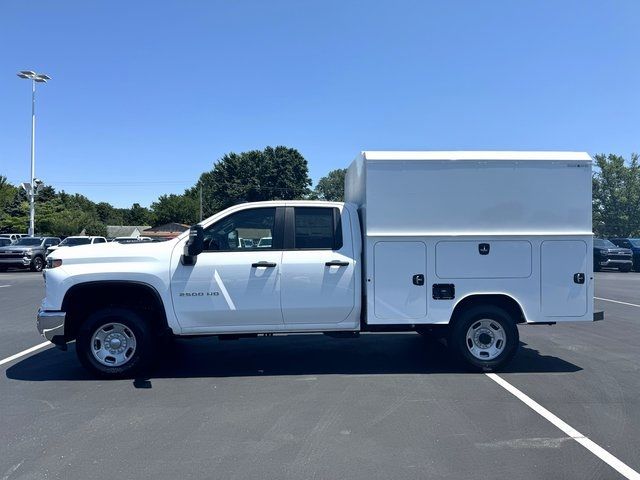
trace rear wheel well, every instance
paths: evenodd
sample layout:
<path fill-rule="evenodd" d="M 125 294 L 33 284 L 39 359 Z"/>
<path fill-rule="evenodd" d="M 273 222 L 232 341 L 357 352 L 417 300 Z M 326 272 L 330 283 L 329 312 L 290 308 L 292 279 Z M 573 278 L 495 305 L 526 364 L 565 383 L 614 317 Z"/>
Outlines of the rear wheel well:
<path fill-rule="evenodd" d="M 522 323 L 526 322 L 524 313 L 520 305 L 516 300 L 509 296 L 504 294 L 479 294 L 468 296 L 461 300 L 455 307 L 452 313 L 450 322 L 452 325 L 464 310 L 481 305 L 492 305 L 506 310 L 516 323 Z"/>
<path fill-rule="evenodd" d="M 72 287 L 66 292 L 61 309 L 66 312 L 65 327 L 65 335 L 67 342 L 76 338 L 81 324 L 85 321 L 89 314 L 102 308 L 113 307 L 130 308 L 141 314 L 145 318 L 156 333 L 161 334 L 170 333 L 162 300 L 156 289 L 146 283 L 123 281 L 101 281 L 78 284 Z"/>

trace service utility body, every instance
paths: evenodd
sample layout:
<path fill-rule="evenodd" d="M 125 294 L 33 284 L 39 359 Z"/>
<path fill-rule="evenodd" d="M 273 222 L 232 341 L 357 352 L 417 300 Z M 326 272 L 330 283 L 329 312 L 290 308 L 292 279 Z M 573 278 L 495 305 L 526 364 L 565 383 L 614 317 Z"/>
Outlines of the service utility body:
<path fill-rule="evenodd" d="M 357 336 L 360 332 L 411 331 L 442 338 L 475 371 L 492 371 L 504 366 L 519 349 L 518 325 L 601 320 L 601 312 L 594 314 L 591 196 L 592 158 L 583 152 L 366 151 L 357 156 L 348 169 L 345 182 L 345 202 L 309 201 L 273 201 L 235 205 L 205 220 L 174 240 L 158 243 L 90 245 L 56 250 L 49 255 L 45 272 L 46 294 L 37 317 L 38 330 L 49 340 L 62 348 L 75 339 L 78 358 L 93 373 L 108 378 L 127 377 L 147 367 L 172 337 L 212 335 L 230 339 L 278 333 L 322 332 L 332 336 Z"/>

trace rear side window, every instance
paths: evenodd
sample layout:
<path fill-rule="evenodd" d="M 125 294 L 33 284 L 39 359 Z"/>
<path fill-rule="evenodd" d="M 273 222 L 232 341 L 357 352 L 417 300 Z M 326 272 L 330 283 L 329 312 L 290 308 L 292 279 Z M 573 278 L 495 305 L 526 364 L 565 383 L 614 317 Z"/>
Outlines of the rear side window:
<path fill-rule="evenodd" d="M 294 248 L 299 249 L 330 249 L 337 250 L 341 248 L 342 244 L 341 226 L 339 220 L 339 213 L 337 209 L 333 208 L 303 207 L 295 207 L 294 235 Z"/>
<path fill-rule="evenodd" d="M 94 243 L 104 243 L 107 241 L 103 238 L 96 238 L 95 240 L 94 238 Z"/>

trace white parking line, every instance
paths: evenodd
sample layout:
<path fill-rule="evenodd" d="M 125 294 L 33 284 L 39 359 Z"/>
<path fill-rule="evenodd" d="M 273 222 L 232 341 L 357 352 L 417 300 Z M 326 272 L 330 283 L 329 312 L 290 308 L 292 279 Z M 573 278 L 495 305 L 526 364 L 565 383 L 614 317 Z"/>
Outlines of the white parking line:
<path fill-rule="evenodd" d="M 495 373 L 486 373 L 485 375 L 523 402 L 533 410 L 580 444 L 603 461 L 613 468 L 626 478 L 632 480 L 640 480 L 640 474 L 624 463 L 607 451 L 569 425 L 552 413 Z"/>
<path fill-rule="evenodd" d="M 0 288 L 10 287 L 12 285 L 0 285 Z"/>
<path fill-rule="evenodd" d="M 640 305 L 636 304 L 629 303 L 615 300 L 598 297 L 594 297 L 594 299 L 616 303 L 625 305 L 632 306 L 640 308 Z"/>
<path fill-rule="evenodd" d="M 0 360 L 0 366 L 10 362 L 24 356 L 49 346 L 53 345 L 51 342 L 47 341 L 29 348 L 11 356 L 4 359 Z"/>

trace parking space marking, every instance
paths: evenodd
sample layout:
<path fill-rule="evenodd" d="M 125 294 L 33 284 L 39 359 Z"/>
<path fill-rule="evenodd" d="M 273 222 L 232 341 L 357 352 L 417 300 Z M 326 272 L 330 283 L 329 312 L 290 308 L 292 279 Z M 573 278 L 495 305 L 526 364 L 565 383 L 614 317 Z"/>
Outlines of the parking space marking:
<path fill-rule="evenodd" d="M 632 480 L 640 480 L 640 474 L 607 451 L 569 425 L 545 408 L 495 373 L 485 373 L 485 375 L 509 392 L 566 434 L 617 471 L 626 478 Z"/>
<path fill-rule="evenodd" d="M 10 287 L 12 285 L 0 285 L 0 288 Z"/>
<path fill-rule="evenodd" d="M 53 345 L 51 342 L 47 341 L 29 348 L 23 351 L 1 360 L 0 361 L 0 366 L 22 357 L 29 354 L 49 346 Z"/>
<path fill-rule="evenodd" d="M 598 297 L 594 297 L 594 299 L 611 302 L 613 303 L 624 304 L 622 305 L 632 306 L 640 308 L 640 305 L 631 303 L 625 302 L 609 299 Z"/>

